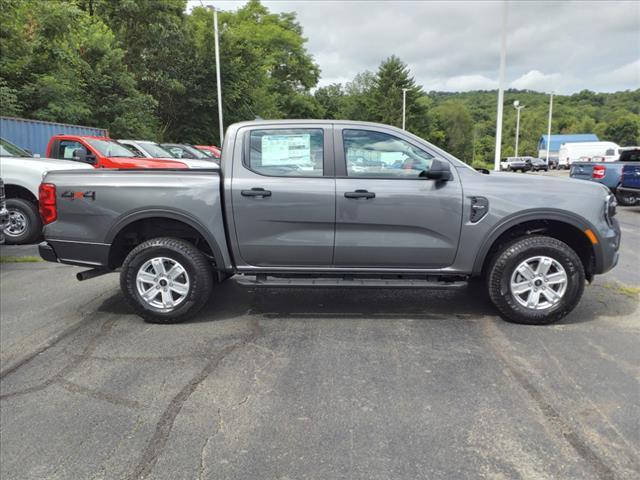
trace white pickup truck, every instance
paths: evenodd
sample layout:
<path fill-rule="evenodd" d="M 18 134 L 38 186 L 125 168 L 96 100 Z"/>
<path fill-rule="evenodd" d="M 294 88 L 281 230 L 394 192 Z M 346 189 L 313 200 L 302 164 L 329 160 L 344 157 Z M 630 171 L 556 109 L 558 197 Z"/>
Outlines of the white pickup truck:
<path fill-rule="evenodd" d="M 51 171 L 64 170 L 93 169 L 91 165 L 67 160 L 34 158 L 27 152 L 5 140 L 0 138 L 0 178 L 3 179 L 6 198 L 6 207 L 9 213 L 9 218 L 4 228 L 5 240 L 6 244 L 22 244 L 35 242 L 41 234 L 42 224 L 38 210 L 38 191 L 44 175 Z"/>

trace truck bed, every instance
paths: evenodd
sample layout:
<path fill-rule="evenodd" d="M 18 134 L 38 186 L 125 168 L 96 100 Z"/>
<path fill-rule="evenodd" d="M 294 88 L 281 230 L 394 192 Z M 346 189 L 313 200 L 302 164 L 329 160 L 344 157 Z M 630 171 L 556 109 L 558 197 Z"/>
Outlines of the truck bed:
<path fill-rule="evenodd" d="M 71 259 L 77 264 L 98 267 L 110 267 L 109 250 L 115 236 L 127 226 L 159 216 L 185 221 L 212 243 L 218 245 L 221 252 L 213 252 L 217 262 L 230 263 L 228 256 L 220 190 L 220 173 L 217 168 L 210 170 L 118 170 L 98 169 L 78 171 L 58 171 L 48 173 L 42 181 L 55 184 L 58 219 L 45 226 L 44 234 L 60 260 Z"/>

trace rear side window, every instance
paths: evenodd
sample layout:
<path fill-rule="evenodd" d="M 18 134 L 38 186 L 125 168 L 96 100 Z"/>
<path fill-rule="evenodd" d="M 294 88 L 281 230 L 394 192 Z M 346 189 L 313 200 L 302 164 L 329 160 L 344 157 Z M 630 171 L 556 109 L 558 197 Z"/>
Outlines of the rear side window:
<path fill-rule="evenodd" d="M 251 130 L 248 158 L 245 158 L 245 166 L 256 173 L 271 176 L 292 176 L 315 177 L 323 176 L 324 142 L 322 129 L 276 129 L 272 130 Z"/>
<path fill-rule="evenodd" d="M 385 133 L 361 130 L 343 130 L 343 139 L 347 170 L 347 175 L 351 177 L 402 178 L 418 178 L 423 171 L 430 169 L 433 156 L 394 136 Z"/>
<path fill-rule="evenodd" d="M 621 152 L 619 160 L 622 161 L 640 161 L 640 149 L 634 149 L 632 150 L 625 150 Z"/>

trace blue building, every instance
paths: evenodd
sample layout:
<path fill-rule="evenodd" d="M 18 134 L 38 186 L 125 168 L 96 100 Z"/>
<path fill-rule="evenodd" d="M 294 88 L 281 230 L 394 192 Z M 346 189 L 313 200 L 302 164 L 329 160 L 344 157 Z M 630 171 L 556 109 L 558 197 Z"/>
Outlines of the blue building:
<path fill-rule="evenodd" d="M 551 135 L 549 142 L 548 135 L 542 135 L 538 144 L 538 157 L 544 159 L 546 158 L 547 150 L 547 145 L 550 145 L 549 154 L 550 159 L 557 159 L 560 146 L 564 143 L 593 142 L 600 139 L 594 134 L 569 134 L 565 135 Z"/>

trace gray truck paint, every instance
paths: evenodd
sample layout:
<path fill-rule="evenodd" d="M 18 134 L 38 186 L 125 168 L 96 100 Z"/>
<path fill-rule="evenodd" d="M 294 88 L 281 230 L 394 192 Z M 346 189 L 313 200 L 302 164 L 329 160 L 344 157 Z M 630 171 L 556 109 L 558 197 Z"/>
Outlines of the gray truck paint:
<path fill-rule="evenodd" d="M 57 186 L 59 220 L 45 227 L 45 236 L 62 262 L 106 266 L 111 244 L 119 231 L 130 222 L 146 217 L 165 217 L 181 219 L 201 232 L 213 249 L 217 269 L 242 273 L 269 272 L 353 272 L 430 272 L 455 275 L 479 273 L 485 256 L 494 240 L 508 228 L 524 221 L 542 219 L 561 220 L 582 230 L 591 229 L 597 237 L 595 273 L 602 273 L 616 264 L 620 231 L 608 224 L 604 214 L 608 190 L 601 185 L 556 178 L 504 173 L 481 174 L 447 153 L 414 135 L 393 127 L 362 122 L 301 121 L 262 121 L 239 123 L 229 127 L 224 143 L 220 171 L 117 171 L 53 172 L 44 180 Z M 451 165 L 451 180 L 355 178 L 346 176 L 341 132 L 343 128 L 370 130 L 387 133 L 402 139 Z M 252 129 L 308 128 L 324 129 L 325 177 L 271 177 L 254 173 L 243 164 L 245 135 Z M 479 196 L 489 201 L 488 213 L 476 224 L 470 221 L 473 199 Z M 96 200 L 71 200 L 60 198 L 63 191 L 94 191 Z M 377 194 L 373 199 L 346 199 L 343 192 L 364 189 Z M 240 190 L 263 188 L 272 192 L 270 197 L 244 197 Z"/>

